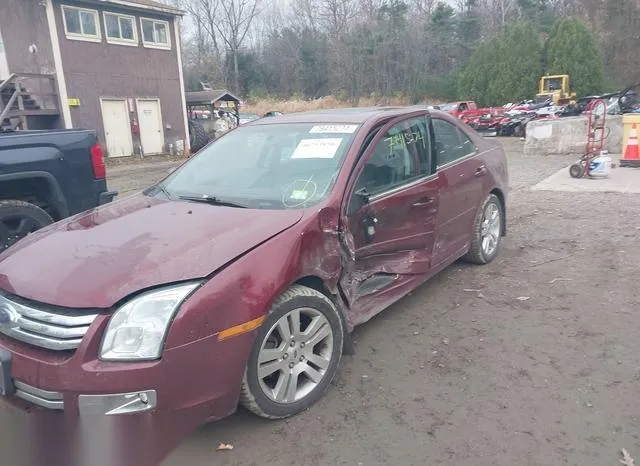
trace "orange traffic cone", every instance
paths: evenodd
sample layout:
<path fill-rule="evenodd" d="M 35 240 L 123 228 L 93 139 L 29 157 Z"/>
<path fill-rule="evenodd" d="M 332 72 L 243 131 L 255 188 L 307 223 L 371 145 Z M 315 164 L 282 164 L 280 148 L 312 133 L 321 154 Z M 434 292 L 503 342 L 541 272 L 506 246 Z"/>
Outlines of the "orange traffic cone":
<path fill-rule="evenodd" d="M 620 167 L 640 167 L 640 151 L 638 143 L 638 138 L 637 125 L 634 123 L 631 128 L 627 142 L 627 145 L 622 158 L 620 160 Z"/>

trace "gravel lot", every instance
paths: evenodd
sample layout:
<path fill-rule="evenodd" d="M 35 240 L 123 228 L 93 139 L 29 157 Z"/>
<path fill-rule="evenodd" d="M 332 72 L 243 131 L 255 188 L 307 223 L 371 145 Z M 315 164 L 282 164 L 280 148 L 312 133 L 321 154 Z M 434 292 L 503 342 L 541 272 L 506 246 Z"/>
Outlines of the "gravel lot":
<path fill-rule="evenodd" d="M 455 264 L 415 292 L 355 331 L 356 355 L 344 357 L 340 372 L 327 396 L 312 409 L 287 421 L 263 421 L 241 410 L 231 418 L 200 428 L 173 453 L 162 466 L 259 465 L 492 465 L 617 465 L 622 447 L 640 461 L 640 406 L 638 402 L 640 322 L 632 313 L 639 310 L 640 247 L 640 195 L 530 191 L 530 187 L 574 160 L 566 157 L 524 157 L 521 140 L 506 139 L 512 188 L 508 208 L 508 234 L 498 259 L 484 267 Z M 117 167 L 110 171 L 110 187 L 124 194 L 161 178 L 171 164 L 160 166 Z M 234 445 L 233 451 L 215 452 L 220 441 Z"/>

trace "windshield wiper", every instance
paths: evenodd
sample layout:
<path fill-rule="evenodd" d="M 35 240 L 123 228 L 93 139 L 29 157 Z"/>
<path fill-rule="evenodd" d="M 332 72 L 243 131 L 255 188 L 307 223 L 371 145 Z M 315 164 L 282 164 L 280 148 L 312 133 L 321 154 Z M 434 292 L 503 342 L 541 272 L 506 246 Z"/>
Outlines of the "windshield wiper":
<path fill-rule="evenodd" d="M 183 200 L 206 203 L 212 205 L 231 207 L 240 208 L 249 208 L 245 205 L 233 202 L 221 200 L 213 196 L 204 195 L 198 196 L 180 195 L 182 196 L 178 196 L 178 199 Z"/>

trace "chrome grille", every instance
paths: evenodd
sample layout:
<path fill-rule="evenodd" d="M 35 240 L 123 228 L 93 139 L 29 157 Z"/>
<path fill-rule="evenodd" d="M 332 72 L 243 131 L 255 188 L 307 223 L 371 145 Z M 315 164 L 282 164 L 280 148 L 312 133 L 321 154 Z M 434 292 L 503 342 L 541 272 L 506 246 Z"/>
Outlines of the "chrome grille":
<path fill-rule="evenodd" d="M 64 410 L 64 405 L 63 394 L 58 392 L 49 391 L 37 388 L 16 380 L 15 383 L 16 391 L 15 395 L 24 400 L 45 408 L 57 410 Z"/>
<path fill-rule="evenodd" d="M 83 311 L 66 311 L 50 308 L 44 309 L 45 305 L 37 304 L 29 304 L 0 294 L 0 334 L 40 347 L 59 351 L 76 349 L 80 344 L 89 327 L 99 313 Z"/>

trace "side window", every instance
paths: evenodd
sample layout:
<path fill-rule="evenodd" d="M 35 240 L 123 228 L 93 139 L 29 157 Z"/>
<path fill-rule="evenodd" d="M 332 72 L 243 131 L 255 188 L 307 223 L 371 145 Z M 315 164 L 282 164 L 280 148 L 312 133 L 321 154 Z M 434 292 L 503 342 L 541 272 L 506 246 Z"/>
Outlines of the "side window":
<path fill-rule="evenodd" d="M 355 185 L 355 190 L 366 188 L 371 195 L 379 194 L 431 173 L 430 146 L 429 135 L 426 117 L 417 117 L 402 122 L 391 128 L 377 146 L 368 160 Z"/>
<path fill-rule="evenodd" d="M 473 153 L 476 149 L 475 146 L 468 136 L 454 125 L 446 121 L 435 118 L 432 120 L 436 151 L 436 157 L 437 167 L 448 164 Z"/>

